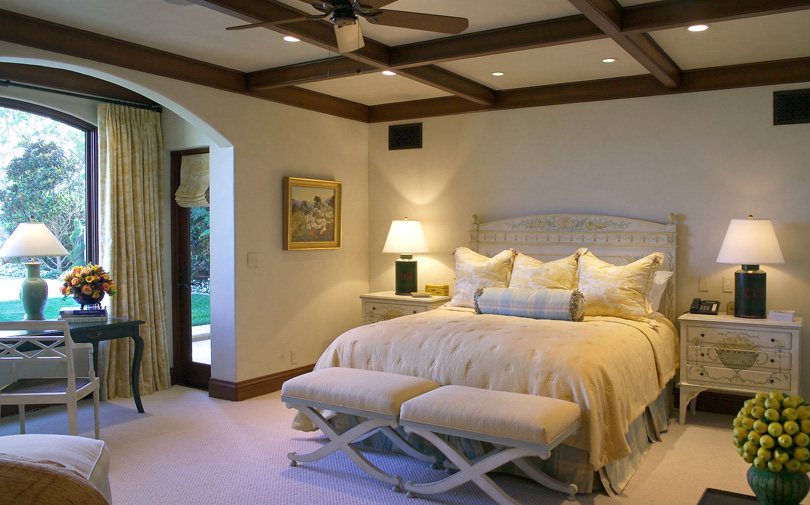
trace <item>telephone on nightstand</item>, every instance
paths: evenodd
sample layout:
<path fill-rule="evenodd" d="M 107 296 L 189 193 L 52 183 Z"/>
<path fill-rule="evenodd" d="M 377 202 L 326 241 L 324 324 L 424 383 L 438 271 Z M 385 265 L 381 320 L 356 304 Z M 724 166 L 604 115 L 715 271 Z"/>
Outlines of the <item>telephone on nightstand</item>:
<path fill-rule="evenodd" d="M 691 304 L 689 312 L 695 314 L 702 314 L 717 315 L 720 303 L 717 301 L 702 300 L 699 298 L 694 298 Z"/>

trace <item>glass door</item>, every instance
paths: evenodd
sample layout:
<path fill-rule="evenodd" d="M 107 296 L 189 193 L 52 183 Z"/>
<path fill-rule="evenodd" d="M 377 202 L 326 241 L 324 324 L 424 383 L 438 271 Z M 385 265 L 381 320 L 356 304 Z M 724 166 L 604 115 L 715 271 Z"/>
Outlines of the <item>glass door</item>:
<path fill-rule="evenodd" d="M 172 251 L 174 366 L 177 383 L 207 389 L 210 377 L 211 357 L 210 302 L 210 207 L 180 207 L 173 197 L 172 208 Z M 208 148 L 171 152 L 172 196 L 180 186 L 183 157 L 208 153 Z"/>

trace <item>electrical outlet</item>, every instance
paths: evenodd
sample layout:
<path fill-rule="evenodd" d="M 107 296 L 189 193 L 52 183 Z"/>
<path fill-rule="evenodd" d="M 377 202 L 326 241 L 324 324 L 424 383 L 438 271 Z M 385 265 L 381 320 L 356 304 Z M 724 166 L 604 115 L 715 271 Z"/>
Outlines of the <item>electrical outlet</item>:
<path fill-rule="evenodd" d="M 254 252 L 248 252 L 247 255 L 247 264 L 248 268 L 257 268 L 258 266 L 258 253 Z"/>
<path fill-rule="evenodd" d="M 733 291 L 733 283 L 731 278 L 729 277 L 723 277 L 722 282 L 722 291 L 728 293 L 734 292 Z"/>
<path fill-rule="evenodd" d="M 294 365 L 295 364 L 297 364 L 297 349 L 291 349 L 290 352 L 290 363 Z"/>
<path fill-rule="evenodd" d="M 709 290 L 709 278 L 707 277 L 699 277 L 699 286 L 698 291 L 703 292 L 708 292 Z"/>

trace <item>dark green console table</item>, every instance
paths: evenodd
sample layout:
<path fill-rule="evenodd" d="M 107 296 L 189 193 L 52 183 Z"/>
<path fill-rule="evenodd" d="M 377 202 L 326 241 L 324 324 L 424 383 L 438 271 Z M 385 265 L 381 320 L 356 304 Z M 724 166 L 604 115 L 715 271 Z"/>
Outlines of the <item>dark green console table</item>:
<path fill-rule="evenodd" d="M 68 324 L 73 341 L 79 343 L 91 343 L 93 348 L 93 362 L 94 368 L 98 374 L 98 342 L 123 338 L 132 338 L 135 346 L 131 372 L 132 392 L 137 409 L 139 413 L 144 413 L 139 390 L 139 383 L 140 367 L 143 354 L 144 343 L 139 333 L 139 327 L 145 321 L 113 317 L 108 317 L 107 321 L 93 322 L 77 322 Z"/>

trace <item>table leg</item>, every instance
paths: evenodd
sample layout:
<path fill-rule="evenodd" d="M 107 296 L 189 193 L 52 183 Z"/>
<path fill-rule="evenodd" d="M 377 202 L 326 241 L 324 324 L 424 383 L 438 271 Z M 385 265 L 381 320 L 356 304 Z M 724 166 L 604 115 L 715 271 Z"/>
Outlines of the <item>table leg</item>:
<path fill-rule="evenodd" d="M 98 360 L 99 346 L 97 341 L 93 340 L 91 343 L 93 351 L 93 355 L 92 358 L 93 362 L 94 374 L 96 377 L 100 377 L 100 371 L 98 367 Z"/>
<path fill-rule="evenodd" d="M 139 335 L 132 335 L 132 338 L 135 344 L 135 350 L 133 358 L 131 377 L 132 385 L 132 390 L 137 409 L 140 414 L 145 412 L 142 405 L 139 388 L 139 382 L 140 368 L 143 352 L 144 345 L 143 340 Z"/>

